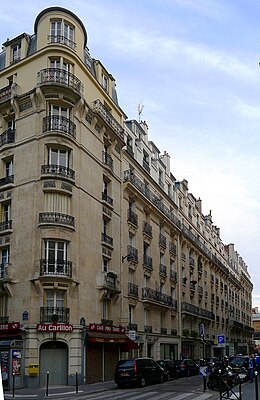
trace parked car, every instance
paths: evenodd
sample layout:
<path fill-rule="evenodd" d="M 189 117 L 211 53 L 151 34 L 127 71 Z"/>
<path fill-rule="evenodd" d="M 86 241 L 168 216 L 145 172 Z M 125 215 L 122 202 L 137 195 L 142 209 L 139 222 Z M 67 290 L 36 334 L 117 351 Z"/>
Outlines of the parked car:
<path fill-rule="evenodd" d="M 180 376 L 185 376 L 198 375 L 199 373 L 199 367 L 197 363 L 194 360 L 190 359 L 184 359 L 182 360 L 177 360 L 176 362 L 178 370 L 179 370 Z"/>
<path fill-rule="evenodd" d="M 241 378 L 244 380 L 248 380 L 249 378 L 249 357 L 247 356 L 233 356 L 229 358 L 229 364 L 232 369 L 232 371 L 236 373 L 241 374 Z"/>
<path fill-rule="evenodd" d="M 165 380 L 175 379 L 179 378 L 179 371 L 175 362 L 169 359 L 165 359 L 167 360 L 161 360 L 157 361 L 160 366 L 164 369 L 166 373 L 165 376 Z"/>
<path fill-rule="evenodd" d="M 128 385 L 135 385 L 143 387 L 147 384 L 151 383 L 160 382 L 164 382 L 165 378 L 165 371 L 157 362 L 150 358 L 135 358 L 131 359 L 122 360 L 118 361 L 115 371 L 114 378 L 115 382 L 119 388 Z"/>

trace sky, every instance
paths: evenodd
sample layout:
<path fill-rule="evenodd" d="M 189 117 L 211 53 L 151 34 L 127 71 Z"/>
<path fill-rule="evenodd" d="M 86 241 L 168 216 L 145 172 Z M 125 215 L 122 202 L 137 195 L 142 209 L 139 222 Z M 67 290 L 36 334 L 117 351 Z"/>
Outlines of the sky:
<path fill-rule="evenodd" d="M 92 57 L 100 60 L 116 80 L 119 103 L 129 119 L 138 119 L 138 105 L 144 106 L 141 117 L 149 126 L 149 140 L 153 141 L 162 153 L 166 150 L 171 158 L 171 171 L 177 180 L 188 179 L 190 192 L 197 198 L 202 198 L 202 212 L 206 216 L 211 209 L 214 225 L 220 228 L 220 237 L 225 244 L 234 243 L 235 248 L 246 263 L 254 288 L 252 305 L 260 307 L 260 275 L 258 271 L 260 231 L 260 82 L 260 0 L 76 0 L 72 1 L 60 0 L 58 4 L 48 0 L 28 1 L 13 0 L 7 3 L 2 1 L 0 12 L 0 39 L 2 43 L 24 32 L 33 34 L 35 17 L 46 7 L 59 6 L 69 9 L 82 20 L 88 35 L 88 46 Z"/>

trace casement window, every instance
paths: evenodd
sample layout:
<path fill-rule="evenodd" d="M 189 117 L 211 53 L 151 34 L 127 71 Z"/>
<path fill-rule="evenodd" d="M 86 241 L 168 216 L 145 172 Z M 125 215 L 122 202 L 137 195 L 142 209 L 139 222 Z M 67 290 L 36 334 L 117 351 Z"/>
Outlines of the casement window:
<path fill-rule="evenodd" d="M 108 320 L 109 310 L 108 300 L 107 299 L 103 299 L 102 304 L 102 319 L 104 320 Z"/>
<path fill-rule="evenodd" d="M 109 86 L 108 85 L 108 81 L 109 83 L 107 76 L 103 74 L 102 77 L 102 86 L 104 89 L 104 90 L 108 91 Z"/>
<path fill-rule="evenodd" d="M 5 248 L 4 247 L 1 251 L 1 265 L 3 266 L 9 263 L 9 247 Z"/>
<path fill-rule="evenodd" d="M 53 148 L 49 148 L 48 151 L 48 164 L 51 165 L 64 167 L 68 168 L 70 163 L 70 150 L 61 149 Z"/>
<path fill-rule="evenodd" d="M 7 313 L 8 307 L 8 295 L 5 293 L 1 293 L 0 296 L 0 316 L 2 319 L 7 318 L 8 312 Z"/>
<path fill-rule="evenodd" d="M 21 58 L 21 42 L 17 43 L 16 45 L 12 46 L 12 63 L 14 63 L 20 60 Z"/>
<path fill-rule="evenodd" d="M 46 240 L 45 243 L 45 258 L 48 263 L 62 262 L 67 261 L 67 248 L 68 246 L 67 242 L 58 241 Z"/>
<path fill-rule="evenodd" d="M 51 43 L 60 43 L 65 44 L 72 48 L 75 48 L 75 41 L 74 43 L 75 37 L 75 27 L 66 22 L 62 20 L 53 20 L 52 22 L 51 20 L 50 33 L 50 39 Z"/>
<path fill-rule="evenodd" d="M 57 193 L 50 193 L 46 192 L 44 195 L 44 202 L 45 212 L 58 213 L 64 214 L 67 215 L 71 215 L 71 197 L 63 194 Z"/>
<path fill-rule="evenodd" d="M 11 158 L 6 161 L 5 162 L 5 177 L 9 177 L 13 175 L 13 158 Z"/>
<path fill-rule="evenodd" d="M 4 203 L 6 204 L 2 204 L 2 222 L 7 222 L 11 220 L 11 203 Z"/>

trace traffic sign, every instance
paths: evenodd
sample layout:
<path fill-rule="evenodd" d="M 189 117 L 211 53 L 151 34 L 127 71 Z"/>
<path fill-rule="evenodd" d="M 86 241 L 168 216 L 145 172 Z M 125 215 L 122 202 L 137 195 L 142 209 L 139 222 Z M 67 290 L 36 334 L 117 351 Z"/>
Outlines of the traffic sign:
<path fill-rule="evenodd" d="M 208 367 L 206 366 L 201 366 L 200 369 L 200 376 L 204 376 L 202 377 L 208 376 Z"/>
<path fill-rule="evenodd" d="M 218 335 L 218 346 L 221 347 L 225 347 L 225 335 Z"/>

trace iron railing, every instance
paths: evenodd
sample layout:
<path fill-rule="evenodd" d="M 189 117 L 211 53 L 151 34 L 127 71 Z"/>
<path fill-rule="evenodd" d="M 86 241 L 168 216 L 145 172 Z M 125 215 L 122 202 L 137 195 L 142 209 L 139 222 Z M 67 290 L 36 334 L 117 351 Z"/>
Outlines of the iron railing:
<path fill-rule="evenodd" d="M 76 124 L 74 123 L 68 118 L 64 116 L 58 115 L 51 115 L 43 118 L 43 133 L 55 131 L 56 132 L 61 132 L 69 135 L 73 137 L 74 139 L 76 136 Z"/>
<path fill-rule="evenodd" d="M 14 182 L 14 175 L 11 175 L 7 176 L 3 178 L 0 179 L 0 186 L 3 186 Z"/>
<path fill-rule="evenodd" d="M 8 129 L 0 135 L 0 147 L 4 145 L 5 144 L 10 144 L 15 142 L 15 129 Z"/>
<path fill-rule="evenodd" d="M 76 76 L 69 72 L 64 69 L 54 68 L 47 68 L 40 70 L 38 73 L 38 83 L 41 84 L 52 83 L 64 85 L 71 88 L 77 92 L 81 94 L 83 91 L 83 85 L 82 83 Z"/>
<path fill-rule="evenodd" d="M 135 283 L 128 282 L 128 295 L 132 297 L 138 298 L 139 297 L 138 292 L 138 285 L 134 284 Z"/>
<path fill-rule="evenodd" d="M 110 111 L 105 107 L 99 99 L 98 99 L 93 102 L 93 111 L 97 113 L 118 136 L 124 141 L 124 130 L 120 124 L 118 122 L 112 115 Z"/>
<path fill-rule="evenodd" d="M 55 260 L 41 259 L 40 262 L 40 276 L 48 276 L 50 275 L 67 277 L 71 278 L 72 276 L 72 263 L 71 261 L 61 260 Z"/>
<path fill-rule="evenodd" d="M 166 306 L 173 307 L 175 303 L 171 296 L 168 295 L 161 292 L 148 287 L 146 287 L 142 289 L 142 299 L 145 300 L 149 300 L 154 302 L 159 303 Z"/>
<path fill-rule="evenodd" d="M 7 229 L 12 229 L 12 220 L 6 220 L 8 221 L 4 221 L 0 223 L 0 231 L 9 230 Z"/>
<path fill-rule="evenodd" d="M 67 167 L 59 165 L 51 164 L 47 165 L 42 165 L 41 168 L 41 174 L 50 174 L 64 177 L 69 178 L 75 180 L 75 171 Z"/>
<path fill-rule="evenodd" d="M 40 307 L 40 319 L 41 323 L 49 323 L 53 322 L 62 323 L 69 323 L 69 308 L 63 307 Z"/>
<path fill-rule="evenodd" d="M 43 212 L 39 214 L 39 223 L 42 223 L 59 224 L 68 226 L 73 227 L 75 226 L 75 221 L 74 217 L 66 214 L 55 212 L 50 212 L 46 211 L 48 212 Z"/>

